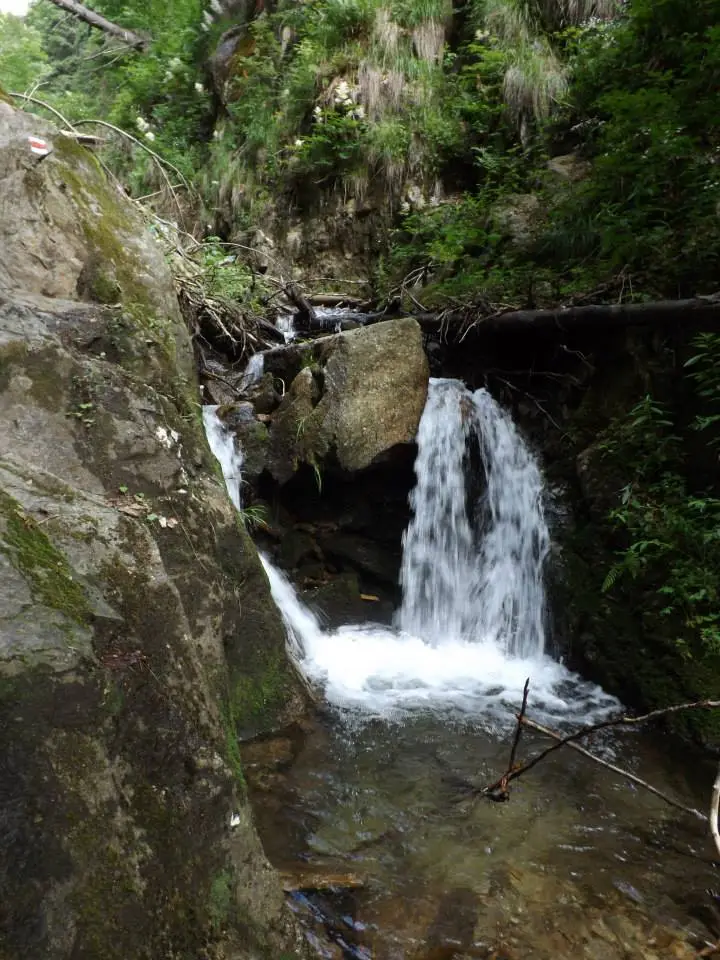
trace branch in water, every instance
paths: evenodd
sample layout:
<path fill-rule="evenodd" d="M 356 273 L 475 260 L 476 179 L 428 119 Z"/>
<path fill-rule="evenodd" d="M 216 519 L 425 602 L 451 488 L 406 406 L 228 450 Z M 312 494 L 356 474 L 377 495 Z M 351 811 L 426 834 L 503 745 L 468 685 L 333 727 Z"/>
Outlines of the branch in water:
<path fill-rule="evenodd" d="M 531 769 L 548 755 L 566 745 L 571 745 L 576 741 L 601 730 L 616 726 L 632 726 L 675 713 L 693 709 L 711 709 L 720 707 L 720 700 L 702 700 L 658 709 L 637 717 L 620 716 L 583 727 L 568 735 L 564 736 L 553 733 L 553 738 L 558 741 L 514 770 L 510 771 L 493 784 L 476 792 L 495 798 L 499 789 L 506 788 L 515 779 Z M 518 723 L 522 722 L 519 714 Z"/>
<path fill-rule="evenodd" d="M 573 741 L 563 737 L 559 734 L 543 725 L 524 717 L 519 718 L 519 725 L 525 725 L 558 741 L 558 746 L 565 745 L 615 773 L 627 779 L 662 799 L 667 803 L 701 820 L 706 822 L 708 818 L 698 810 L 685 805 L 664 793 L 646 781 L 626 770 L 608 762 Z M 718 797 L 720 801 L 720 783 L 718 789 Z M 525 766 L 525 770 L 529 769 Z"/>

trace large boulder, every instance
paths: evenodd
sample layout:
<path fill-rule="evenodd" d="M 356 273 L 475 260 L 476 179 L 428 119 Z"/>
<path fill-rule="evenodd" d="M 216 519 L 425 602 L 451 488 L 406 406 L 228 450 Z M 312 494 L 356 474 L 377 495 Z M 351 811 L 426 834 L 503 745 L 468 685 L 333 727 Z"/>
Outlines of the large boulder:
<path fill-rule="evenodd" d="M 414 440 L 426 399 L 429 374 L 420 327 L 414 319 L 406 318 L 376 324 L 327 338 L 307 347 L 273 351 L 266 368 L 272 373 L 283 371 L 290 385 L 280 406 L 273 416 L 269 438 L 266 467 L 277 481 L 285 483 L 304 462 L 319 471 L 335 467 L 350 473 L 366 469 L 394 447 Z"/>
<path fill-rule="evenodd" d="M 303 706 L 299 687 L 285 654 L 285 635 L 254 547 L 229 503 L 202 431 L 191 345 L 178 309 L 168 266 L 133 205 L 108 183 L 95 157 L 41 121 L 0 103 L 0 501 L 0 955 L 5 960 L 107 960 L 277 957 L 300 949 L 295 928 L 255 833 L 238 760 L 237 733 L 265 731 L 290 719 Z M 33 153 L 30 135 L 46 139 L 50 155 Z"/>

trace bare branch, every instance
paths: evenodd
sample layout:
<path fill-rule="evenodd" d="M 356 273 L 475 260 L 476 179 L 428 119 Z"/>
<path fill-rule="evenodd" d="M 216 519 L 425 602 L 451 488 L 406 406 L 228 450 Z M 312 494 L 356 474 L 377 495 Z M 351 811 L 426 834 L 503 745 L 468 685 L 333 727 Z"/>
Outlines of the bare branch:
<path fill-rule="evenodd" d="M 42 107 L 50 112 L 59 119 L 62 124 L 70 131 L 74 132 L 75 128 L 58 110 L 46 102 L 30 95 L 19 93 L 9 92 L 8 96 L 26 101 Z"/>
<path fill-rule="evenodd" d="M 637 717 L 620 716 L 583 727 L 572 733 L 565 736 L 555 735 L 556 742 L 514 770 L 509 772 L 493 784 L 477 792 L 493 797 L 499 789 L 507 787 L 511 781 L 515 779 L 532 768 L 547 756 L 566 745 L 571 745 L 576 741 L 601 730 L 616 726 L 632 726 L 672 714 L 693 709 L 711 709 L 720 707 L 720 701 L 712 700 L 701 700 L 672 706 L 655 710 Z"/>
<path fill-rule="evenodd" d="M 145 51 L 150 43 L 150 39 L 135 32 L 111 22 L 99 14 L 75 0 L 49 0 L 56 6 L 70 13 L 77 18 L 82 20 L 91 26 L 121 40 L 129 46 L 139 51 Z"/>
<path fill-rule="evenodd" d="M 659 797 L 670 805 L 706 822 L 708 818 L 697 809 L 686 806 L 634 774 L 603 759 L 573 741 L 563 737 L 549 728 L 530 719 L 524 717 L 519 720 L 519 724 L 523 724 L 558 741 L 558 745 L 566 745 L 586 757 Z M 720 771 L 718 777 L 718 797 L 720 801 Z"/>
<path fill-rule="evenodd" d="M 508 765 L 508 773 L 513 770 L 515 763 L 515 759 L 522 732 L 522 723 L 526 712 L 530 681 L 528 677 L 524 684 L 522 704 L 512 745 Z"/>

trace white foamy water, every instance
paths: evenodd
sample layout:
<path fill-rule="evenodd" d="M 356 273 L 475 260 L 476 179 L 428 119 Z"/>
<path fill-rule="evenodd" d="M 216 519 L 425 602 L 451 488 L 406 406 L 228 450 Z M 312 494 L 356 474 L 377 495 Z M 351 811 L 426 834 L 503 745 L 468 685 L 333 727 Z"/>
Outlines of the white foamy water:
<path fill-rule="evenodd" d="M 372 716 L 397 717 L 420 708 L 459 713 L 502 726 L 513 722 L 526 677 L 530 677 L 532 715 L 556 722 L 596 720 L 618 709 L 618 702 L 544 654 L 545 597 L 542 570 L 551 543 L 543 509 L 543 480 L 538 464 L 511 419 L 484 390 L 471 393 L 458 381 L 431 380 L 428 400 L 418 432 L 417 483 L 410 500 L 414 515 L 405 535 L 402 571 L 403 600 L 394 629 L 370 624 L 344 626 L 334 632 L 323 629 L 315 615 L 300 600 L 287 578 L 262 556 L 274 599 L 288 629 L 290 652 L 331 703 Z"/>
<path fill-rule="evenodd" d="M 243 372 L 239 387 L 240 390 L 246 390 L 253 385 L 262 379 L 264 372 L 264 355 L 259 352 L 251 355 Z"/>
<path fill-rule="evenodd" d="M 203 421 L 209 445 L 213 454 L 220 464 L 229 496 L 236 509 L 241 509 L 241 472 L 243 459 L 241 452 L 238 448 L 233 435 L 227 430 L 217 414 L 218 406 L 206 405 L 202 407 Z"/>
<path fill-rule="evenodd" d="M 286 343 L 291 342 L 297 335 L 294 324 L 294 316 L 290 313 L 280 313 L 277 318 L 276 323 L 276 327 L 283 335 Z"/>
<path fill-rule="evenodd" d="M 508 415 L 484 389 L 472 393 L 456 380 L 432 380 L 418 434 L 417 483 L 409 501 L 415 514 L 405 534 L 401 578 L 403 599 L 397 622 L 402 630 L 435 645 L 464 641 L 493 645 L 505 654 L 522 658 L 543 653 L 545 600 L 542 569 L 551 543 L 543 508 L 543 483 L 538 464 Z M 474 440 L 485 473 L 483 499 L 468 503 L 469 452 Z"/>

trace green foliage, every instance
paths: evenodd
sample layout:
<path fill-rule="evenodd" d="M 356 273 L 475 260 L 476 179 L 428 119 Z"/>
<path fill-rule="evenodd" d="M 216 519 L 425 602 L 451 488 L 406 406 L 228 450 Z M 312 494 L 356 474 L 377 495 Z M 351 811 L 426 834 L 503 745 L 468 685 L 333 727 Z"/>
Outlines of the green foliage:
<path fill-rule="evenodd" d="M 622 491 L 619 504 L 610 514 L 610 521 L 626 543 L 605 579 L 603 591 L 616 590 L 626 576 L 635 581 L 634 594 L 642 597 L 643 614 L 647 628 L 659 637 L 670 636 L 676 649 L 685 657 L 699 659 L 720 653 L 720 500 L 712 490 L 694 490 L 686 475 L 684 441 L 667 408 L 647 396 L 628 415 L 612 424 L 602 450 L 616 470 L 632 476 Z M 716 407 L 720 394 L 720 335 L 703 333 L 692 341 L 696 352 L 686 366 L 691 369 L 699 411 L 690 426 L 695 430 L 711 432 L 719 417 L 704 412 Z"/>
<path fill-rule="evenodd" d="M 0 88 L 19 93 L 27 92 L 42 81 L 49 69 L 47 56 L 44 50 L 41 33 L 23 19 L 9 14 L 0 13 Z"/>
<path fill-rule="evenodd" d="M 451 102 L 462 105 L 466 164 L 474 154 L 476 183 L 461 202 L 467 210 L 450 218 L 457 227 L 450 245 L 456 258 L 442 257 L 441 293 L 465 296 L 472 285 L 478 290 L 506 289 L 502 302 L 534 303 L 527 290 L 546 288 L 548 302 L 600 288 L 637 299 L 685 296 L 715 291 L 720 250 L 720 125 L 716 105 L 720 76 L 720 0 L 705 0 L 688 9 L 683 0 L 633 0 L 615 20 L 581 20 L 583 4 L 572 5 L 572 16 L 553 20 L 552 9 L 515 0 L 490 0 L 475 7 L 476 22 L 488 24 L 471 43 L 458 49 Z M 544 215 L 531 244 L 518 251 L 508 246 L 494 250 L 469 284 L 467 272 L 493 204 L 524 190 L 537 196 Z M 439 218 L 431 209 L 426 227 L 418 229 L 418 217 L 413 218 L 414 250 L 402 238 L 390 276 L 394 280 L 425 258 L 428 282 L 438 285 L 434 254 L 427 249 L 426 238 Z M 559 140 L 588 162 L 588 172 L 577 180 L 560 181 L 544 172 L 545 156 Z M 525 129 L 522 153 L 512 158 L 513 136 L 501 107 L 504 97 L 515 115 L 547 117 L 551 100 L 557 106 L 552 120 Z M 559 59 L 556 68 L 567 83 L 567 93 L 552 90 L 551 71 L 526 59 L 545 56 L 543 50 Z"/>
<path fill-rule="evenodd" d="M 205 294 L 210 297 L 239 301 L 245 301 L 253 289 L 255 280 L 249 268 L 232 253 L 228 253 L 228 248 L 216 237 L 209 237 L 200 247 L 198 258 Z"/>

